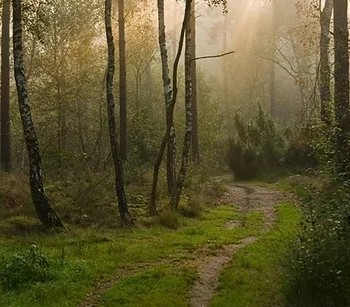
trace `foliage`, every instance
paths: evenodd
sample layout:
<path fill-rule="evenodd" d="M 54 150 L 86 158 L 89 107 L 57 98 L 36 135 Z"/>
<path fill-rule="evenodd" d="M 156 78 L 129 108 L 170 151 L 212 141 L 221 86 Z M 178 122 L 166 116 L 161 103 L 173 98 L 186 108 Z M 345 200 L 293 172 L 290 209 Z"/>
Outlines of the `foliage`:
<path fill-rule="evenodd" d="M 309 124 L 305 127 L 299 129 L 295 128 L 293 133 L 290 129 L 287 134 L 291 134 L 288 139 L 288 145 L 285 156 L 285 167 L 289 170 L 294 172 L 297 171 L 303 171 L 309 169 L 314 168 L 318 166 L 319 160 L 317 154 L 316 146 L 324 143 L 320 142 L 320 136 L 316 125 Z"/>
<path fill-rule="evenodd" d="M 290 256 L 287 270 L 289 282 L 289 286 L 287 289 L 287 296 L 290 306 L 346 306 L 350 299 L 350 295 L 348 290 L 350 286 L 350 265 L 348 260 L 350 256 L 350 230 L 349 223 L 350 209 L 349 205 L 350 197 L 347 186 L 340 187 L 333 184 L 328 184 L 321 190 L 312 190 L 304 200 L 303 211 L 304 218 L 302 222 L 302 227 L 301 232 Z"/>
<path fill-rule="evenodd" d="M 237 114 L 236 115 L 234 123 L 235 129 L 235 136 L 230 138 L 228 152 L 228 163 L 230 168 L 238 179 L 251 179 L 264 172 L 270 172 L 276 169 L 282 165 L 285 144 L 281 133 L 269 115 L 259 106 L 259 111 L 256 117 L 255 117 L 248 122 L 245 122 L 243 118 Z"/>
<path fill-rule="evenodd" d="M 50 262 L 46 256 L 40 252 L 36 246 L 32 245 L 29 250 L 25 251 L 26 252 L 16 254 L 12 257 L 8 259 L 1 265 L 0 270 L 0 282 L 2 287 L 6 290 L 13 290 L 18 289 L 24 286 L 29 284 L 45 282 L 54 279 L 55 275 L 55 272 Z"/>
<path fill-rule="evenodd" d="M 177 213 L 172 211 L 168 209 L 166 209 L 160 214 L 159 218 L 159 222 L 161 225 L 170 229 L 176 229 L 179 227 L 180 223 L 179 217 Z"/>

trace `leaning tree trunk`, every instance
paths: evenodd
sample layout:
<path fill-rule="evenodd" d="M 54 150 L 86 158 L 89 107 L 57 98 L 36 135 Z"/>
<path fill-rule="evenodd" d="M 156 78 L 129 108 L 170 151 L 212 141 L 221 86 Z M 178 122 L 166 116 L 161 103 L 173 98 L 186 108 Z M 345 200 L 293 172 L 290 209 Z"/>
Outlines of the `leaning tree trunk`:
<path fill-rule="evenodd" d="M 172 119 L 171 110 L 173 91 L 171 84 L 169 68 L 169 60 L 166 40 L 165 23 L 164 0 L 158 0 L 157 7 L 158 5 L 158 26 L 159 38 L 158 36 L 161 57 L 162 69 L 163 90 L 164 94 L 166 111 L 166 125 L 170 130 L 170 134 L 169 139 L 167 143 L 167 160 L 166 164 L 167 176 L 167 182 L 168 192 L 170 196 L 175 183 L 176 173 L 175 167 L 176 149 L 176 134 L 174 124 Z"/>
<path fill-rule="evenodd" d="M 349 146 L 350 122 L 349 99 L 349 77 L 348 28 L 348 0 L 334 0 L 334 38 L 335 50 L 334 54 L 335 58 L 334 73 L 334 98 L 335 106 L 336 124 L 338 129 L 337 134 L 337 160 L 338 174 L 345 179 L 350 179 L 349 169 L 350 165 Z"/>
<path fill-rule="evenodd" d="M 150 209 L 150 214 L 156 214 L 156 209 L 157 191 L 158 181 L 160 166 L 162 162 L 165 150 L 171 136 L 174 120 L 174 108 L 176 103 L 178 90 L 177 78 L 179 62 L 181 57 L 183 46 L 184 44 L 186 28 L 189 22 L 191 6 L 186 4 L 186 6 L 180 36 L 178 48 L 176 57 L 174 63 L 173 68 L 172 79 L 172 98 L 166 115 L 167 117 L 167 125 L 166 129 L 156 160 L 154 167 L 153 176 L 152 186 L 151 190 Z M 173 191 L 171 197 L 174 193 L 175 189 L 173 186 L 172 191 Z M 161 0 L 158 0 L 161 2 L 165 3 Z M 175 181 L 174 184 L 175 187 Z"/>
<path fill-rule="evenodd" d="M 118 0 L 118 15 L 119 37 L 119 91 L 120 123 L 120 156 L 123 161 L 127 161 L 127 99 L 126 70 L 126 55 L 125 30 L 125 19 L 124 0 Z"/>
<path fill-rule="evenodd" d="M 10 171 L 11 167 L 11 151 L 10 122 L 10 16 L 11 12 L 10 7 L 10 0 L 3 0 L 2 17 L 2 26 L 1 49 L 1 151 L 1 170 L 6 172 Z"/>
<path fill-rule="evenodd" d="M 28 153 L 29 162 L 30 184 L 31 193 L 36 212 L 41 222 L 48 227 L 63 227 L 62 223 L 57 215 L 51 207 L 46 196 L 44 189 L 41 172 L 41 160 L 38 142 L 32 119 L 28 95 L 26 80 L 24 72 L 23 53 L 22 28 L 22 18 L 21 0 L 13 0 L 13 41 L 14 63 L 14 70 L 17 90 L 19 107 L 25 140 Z"/>
<path fill-rule="evenodd" d="M 179 172 L 178 178 L 176 183 L 176 187 L 172 196 L 171 205 L 172 208 L 175 212 L 178 208 L 178 207 L 188 170 L 190 155 L 191 144 L 192 136 L 193 114 L 192 107 L 192 54 L 191 50 L 192 46 L 191 27 L 190 23 L 188 23 L 186 29 L 185 57 L 185 99 L 186 121 L 186 126 L 183 149 L 181 166 Z M 186 0 L 186 5 L 192 6 L 191 5 L 192 0 Z"/>
<path fill-rule="evenodd" d="M 115 189 L 118 201 L 118 207 L 122 223 L 129 225 L 133 225 L 133 220 L 129 212 L 126 195 L 124 190 L 123 173 L 123 167 L 122 162 L 119 156 L 115 115 L 115 105 L 113 92 L 113 88 L 115 68 L 115 49 L 111 21 L 112 0 L 105 0 L 105 24 L 108 52 L 108 63 L 106 81 L 107 103 L 109 134 L 112 158 L 113 158 L 115 174 Z"/>
<path fill-rule="evenodd" d="M 320 42 L 320 89 L 321 111 L 321 118 L 324 123 L 329 127 L 331 123 L 330 105 L 331 101 L 331 72 L 329 56 L 330 34 L 330 25 L 332 16 L 333 8 L 333 0 L 326 0 L 324 8 L 321 13 L 320 20 L 321 31 Z"/>

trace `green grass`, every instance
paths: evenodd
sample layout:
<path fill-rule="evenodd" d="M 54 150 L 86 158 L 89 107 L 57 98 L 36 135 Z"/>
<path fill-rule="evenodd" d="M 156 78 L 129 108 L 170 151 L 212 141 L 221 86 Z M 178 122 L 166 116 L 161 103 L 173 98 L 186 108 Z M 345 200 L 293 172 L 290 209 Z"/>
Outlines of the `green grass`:
<path fill-rule="evenodd" d="M 6 225 L 7 233 L 0 232 L 0 264 L 5 263 L 7 258 L 21 251 L 26 250 L 34 243 L 54 264 L 58 275 L 54 280 L 44 283 L 30 284 L 21 290 L 9 292 L 0 289 L 0 306 L 36 306 L 76 306 L 93 288 L 98 279 L 110 276 L 119 268 L 131 268 L 139 263 L 150 263 L 156 265 L 163 260 L 169 260 L 177 262 L 195 258 L 194 251 L 204 246 L 214 249 L 226 244 L 238 242 L 242 238 L 249 236 L 257 236 L 262 233 L 262 215 L 258 213 L 238 214 L 231 205 L 207 208 L 199 219 L 180 218 L 180 228 L 176 230 L 167 229 L 156 224 L 149 228 L 119 229 L 104 231 L 95 228 L 85 229 L 75 229 L 58 233 L 45 233 L 39 228 L 30 228 L 32 231 L 18 233 L 11 231 L 10 226 Z M 158 306 L 163 300 L 167 302 L 175 301 L 174 296 L 185 299 L 193 274 L 186 267 L 173 269 L 166 267 L 152 270 L 128 277 L 116 285 L 116 292 L 108 292 L 104 301 L 107 305 L 115 300 L 122 299 L 120 291 L 131 291 L 131 285 L 127 280 L 143 279 L 145 285 L 153 284 L 155 277 L 160 274 L 165 287 L 158 290 L 152 287 L 155 299 L 153 306 Z M 243 220 L 242 226 L 229 230 L 224 227 L 225 223 L 231 219 Z M 141 286 L 137 289 L 141 302 L 149 302 L 151 291 L 145 293 L 145 287 Z M 168 293 L 168 289 L 173 289 L 173 294 Z"/>
<path fill-rule="evenodd" d="M 99 306 L 142 306 L 163 307 L 161 306 L 175 307 L 188 306 L 187 302 L 189 292 L 187 291 L 193 282 L 196 275 L 194 271 L 182 267 L 178 268 L 163 266 L 159 266 L 148 270 L 125 278 L 121 281 L 113 286 L 103 297 Z"/>
<path fill-rule="evenodd" d="M 287 254 L 289 249 L 289 245 L 295 238 L 297 234 L 301 214 L 297 208 L 289 204 L 285 204 L 278 207 L 278 223 L 273 230 L 264 235 L 258 242 L 239 251 L 234 257 L 230 265 L 222 272 L 219 282 L 219 290 L 213 299 L 211 306 L 216 307 L 245 307 L 284 306 L 283 288 L 286 284 L 285 274 L 283 268 L 283 259 Z"/>

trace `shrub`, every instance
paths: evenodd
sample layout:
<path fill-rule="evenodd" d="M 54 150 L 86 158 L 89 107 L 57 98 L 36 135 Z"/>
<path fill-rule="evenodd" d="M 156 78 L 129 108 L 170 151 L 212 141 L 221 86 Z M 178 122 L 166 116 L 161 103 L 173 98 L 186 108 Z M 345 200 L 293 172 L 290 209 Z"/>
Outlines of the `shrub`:
<path fill-rule="evenodd" d="M 297 130 L 297 132 L 293 134 L 289 132 L 287 134 L 292 134 L 289 138 L 289 142 L 285 157 L 285 165 L 289 170 L 294 171 L 304 170 L 308 169 L 312 169 L 318 165 L 319 159 L 316 154 L 317 150 L 316 146 L 319 147 L 323 142 L 321 136 L 318 132 L 318 127 L 313 125 L 309 125 Z"/>
<path fill-rule="evenodd" d="M 290 306 L 348 306 L 350 299 L 350 264 L 348 259 L 350 258 L 350 242 L 349 205 L 350 197 L 344 188 L 327 188 L 332 191 L 329 195 L 324 191 L 308 193 L 308 197 L 303 208 L 305 218 L 302 224 L 302 228 L 298 240 L 294 246 L 291 256 L 287 265 L 288 284 L 287 291 L 287 298 Z"/>
<path fill-rule="evenodd" d="M 28 284 L 40 282 L 45 282 L 54 279 L 55 273 L 51 264 L 46 256 L 39 251 L 37 247 L 33 245 L 30 249 L 22 253 L 16 254 L 8 259 L 1 265 L 0 270 L 0 283 L 3 289 L 8 290 L 14 290 L 20 288 L 25 285 Z"/>
<path fill-rule="evenodd" d="M 270 116 L 260 108 L 257 116 L 245 124 L 244 120 L 236 113 L 234 125 L 235 127 L 235 136 L 230 138 L 228 152 L 228 163 L 230 168 L 238 179 L 251 179 L 262 173 L 264 171 L 271 171 L 276 169 L 282 165 L 285 146 L 282 134 L 277 128 Z"/>
<path fill-rule="evenodd" d="M 163 226 L 170 229 L 176 229 L 178 228 L 180 223 L 178 214 L 177 213 L 167 209 L 160 213 L 159 219 L 159 223 Z"/>

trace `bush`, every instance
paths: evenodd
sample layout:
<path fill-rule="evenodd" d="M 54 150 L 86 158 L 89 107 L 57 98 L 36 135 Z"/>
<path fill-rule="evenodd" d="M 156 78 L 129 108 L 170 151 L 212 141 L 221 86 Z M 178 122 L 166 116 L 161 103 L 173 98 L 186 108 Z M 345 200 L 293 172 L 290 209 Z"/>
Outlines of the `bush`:
<path fill-rule="evenodd" d="M 273 171 L 282 165 L 285 146 L 282 134 L 277 128 L 270 116 L 260 108 L 257 116 L 247 123 L 237 114 L 236 115 L 234 124 L 235 126 L 235 136 L 230 138 L 228 152 L 228 163 L 230 168 L 234 173 L 236 178 L 245 180 L 254 178 L 264 171 Z"/>
<path fill-rule="evenodd" d="M 350 197 L 345 188 L 328 187 L 328 191 L 333 191 L 328 195 L 325 191 L 309 193 L 309 198 L 303 208 L 305 218 L 302 224 L 302 229 L 287 267 L 288 282 L 287 297 L 290 306 L 348 306 L 350 301 L 350 264 L 349 260 L 350 256 L 350 242 L 349 207 Z"/>
<path fill-rule="evenodd" d="M 162 212 L 161 213 L 159 217 L 159 223 L 163 226 L 170 229 L 177 229 L 179 226 L 180 222 L 178 214 L 170 210 L 167 209 Z"/>
<path fill-rule="evenodd" d="M 8 259 L 1 265 L 0 270 L 0 283 L 3 289 L 8 290 L 14 290 L 22 287 L 25 285 L 40 282 L 45 282 L 54 279 L 55 273 L 50 262 L 47 257 L 40 252 L 37 247 L 33 245 L 29 250 L 19 254 L 16 254 Z"/>
<path fill-rule="evenodd" d="M 308 169 L 312 169 L 316 167 L 319 163 L 318 158 L 316 154 L 316 143 L 319 148 L 319 143 L 323 143 L 318 132 L 316 126 L 310 125 L 300 129 L 293 135 L 289 139 L 289 144 L 286 152 L 285 159 L 285 165 L 289 170 L 294 171 L 302 171 Z"/>

